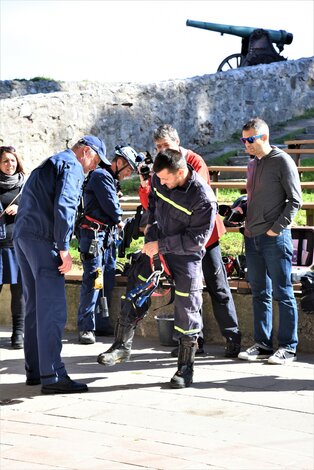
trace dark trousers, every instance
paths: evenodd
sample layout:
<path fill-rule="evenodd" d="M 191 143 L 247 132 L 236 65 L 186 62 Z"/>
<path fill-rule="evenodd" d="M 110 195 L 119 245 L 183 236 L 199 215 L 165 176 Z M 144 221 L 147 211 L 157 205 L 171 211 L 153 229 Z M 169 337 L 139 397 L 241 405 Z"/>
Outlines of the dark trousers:
<path fill-rule="evenodd" d="M 24 337 L 25 366 L 27 378 L 32 379 L 40 379 L 43 385 L 54 383 L 63 378 L 67 375 L 64 364 L 61 360 L 62 338 L 67 316 L 65 285 L 64 276 L 59 273 L 58 267 L 61 263 L 61 259 L 52 242 L 39 239 L 19 238 L 14 240 L 14 245 L 22 276 L 23 289 L 26 307 Z"/>
<path fill-rule="evenodd" d="M 202 304 L 202 270 L 201 257 L 198 255 L 175 255 L 167 253 L 164 257 L 167 263 L 173 278 L 175 285 L 174 314 L 174 338 L 178 339 L 184 336 L 198 336 L 203 326 L 202 320 L 200 312 Z M 149 257 L 142 253 L 133 266 L 131 271 L 128 275 L 128 279 L 127 294 L 140 284 L 147 280 L 152 271 Z M 120 316 L 120 323 L 127 325 L 131 324 L 135 324 L 147 314 L 151 299 L 148 299 L 142 307 L 138 308 L 134 308 L 133 301 L 122 300 L 122 306 Z"/>
<path fill-rule="evenodd" d="M 23 334 L 24 330 L 25 305 L 25 303 L 23 295 L 22 284 L 23 283 L 19 282 L 16 284 L 10 284 L 11 298 L 11 302 L 12 324 L 12 333 L 14 334 L 16 333 Z M 1 293 L 3 285 L 0 285 L 0 293 Z"/>
<path fill-rule="evenodd" d="M 100 298 L 103 294 L 102 289 L 95 289 L 94 285 L 95 281 L 97 268 L 102 268 L 103 275 L 104 295 L 107 299 L 108 305 L 109 306 L 115 282 L 116 253 L 116 247 L 115 243 L 106 248 L 104 245 L 104 235 L 100 234 L 97 241 L 98 247 L 98 255 L 94 257 L 88 257 L 87 253 L 90 244 L 91 238 L 86 236 L 80 238 L 80 250 L 83 257 L 83 275 L 80 293 L 80 300 L 77 321 L 79 331 L 92 331 L 108 327 L 108 318 L 102 318 L 102 314 L 99 303 Z M 88 231 L 86 235 L 91 235 Z"/>
<path fill-rule="evenodd" d="M 204 280 L 212 302 L 214 316 L 218 324 L 222 335 L 229 341 L 240 343 L 241 339 L 241 334 L 238 327 L 237 315 L 232 295 L 230 289 L 225 268 L 222 258 L 219 243 L 218 243 L 206 248 L 206 252 L 202 261 L 202 265 Z"/>

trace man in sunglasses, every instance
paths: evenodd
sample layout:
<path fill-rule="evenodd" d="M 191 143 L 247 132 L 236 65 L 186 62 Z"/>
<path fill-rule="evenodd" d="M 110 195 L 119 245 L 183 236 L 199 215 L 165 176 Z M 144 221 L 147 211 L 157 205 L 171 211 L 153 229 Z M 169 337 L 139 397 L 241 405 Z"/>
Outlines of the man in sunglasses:
<path fill-rule="evenodd" d="M 87 392 L 88 388 L 86 384 L 71 380 L 61 359 L 62 339 L 67 313 L 64 275 L 72 268 L 72 261 L 69 251 L 69 242 L 73 230 L 76 210 L 79 203 L 85 173 L 95 169 L 101 161 L 110 164 L 106 157 L 106 148 L 104 142 L 92 135 L 87 135 L 78 141 L 72 148 L 53 155 L 32 171 L 24 186 L 16 219 L 14 234 L 14 245 L 23 280 L 23 290 L 26 306 L 24 342 L 26 381 L 26 385 L 42 385 L 42 394 L 71 393 Z"/>
<path fill-rule="evenodd" d="M 267 359 L 269 364 L 284 364 L 296 360 L 298 312 L 291 281 L 292 256 L 293 250 L 290 226 L 293 219 L 302 204 L 300 182 L 297 168 L 292 158 L 282 150 L 270 145 L 268 124 L 259 118 L 255 118 L 248 121 L 243 127 L 241 140 L 244 144 L 248 153 L 256 156 L 248 162 L 247 183 L 247 209 L 244 235 L 248 276 L 252 292 L 254 320 L 254 334 L 255 344 L 237 356 L 241 359 L 251 361 Z M 272 333 L 273 329 L 272 296 L 278 302 L 279 312 L 278 345 L 277 352 L 273 351 Z"/>

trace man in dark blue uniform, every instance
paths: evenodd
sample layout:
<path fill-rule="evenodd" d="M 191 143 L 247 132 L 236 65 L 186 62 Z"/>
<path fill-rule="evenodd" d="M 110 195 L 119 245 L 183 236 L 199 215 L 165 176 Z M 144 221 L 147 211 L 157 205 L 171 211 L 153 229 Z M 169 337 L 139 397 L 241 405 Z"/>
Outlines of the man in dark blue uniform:
<path fill-rule="evenodd" d="M 188 164 L 180 152 L 168 149 L 159 153 L 154 162 L 153 169 L 155 173 L 152 177 L 149 199 L 149 216 L 145 242 L 139 266 L 143 267 L 143 271 L 137 275 L 137 285 L 147 277 L 147 259 L 159 254 L 163 255 L 172 275 L 175 285 L 175 337 L 179 342 L 178 369 L 170 383 L 171 387 L 176 388 L 188 387 L 193 382 L 193 370 L 194 358 L 197 347 L 197 338 L 202 328 L 202 319 L 200 313 L 202 302 L 202 258 L 205 252 L 205 245 L 212 232 L 217 211 L 217 205 L 215 195 L 207 183 Z M 121 312 L 118 320 L 115 341 L 108 351 L 98 355 L 98 362 L 105 365 L 112 365 L 127 360 L 130 356 L 131 349 L 135 328 L 138 322 L 147 313 L 148 303 L 139 309 L 128 295 L 131 288 L 130 284 L 127 289 L 126 299 L 122 304 Z"/>
<path fill-rule="evenodd" d="M 66 320 L 66 302 L 64 274 L 71 269 L 72 261 L 69 251 L 69 243 L 73 229 L 76 211 L 80 198 L 85 173 L 95 169 L 101 160 L 107 164 L 105 143 L 94 136 L 88 135 L 79 140 L 72 148 L 53 155 L 32 171 L 24 187 L 14 229 L 14 245 L 21 270 L 23 283 L 23 291 L 26 303 L 24 348 L 25 354 L 26 385 L 42 384 L 41 392 L 45 394 L 86 392 L 88 385 L 71 380 L 61 359 L 62 337 Z"/>
<path fill-rule="evenodd" d="M 78 320 L 79 340 L 80 344 L 95 344 L 95 311 L 96 307 L 98 317 L 109 315 L 108 308 L 115 278 L 115 247 L 116 227 L 121 229 L 124 225 L 121 221 L 122 213 L 117 192 L 117 183 L 132 174 L 137 168 L 136 158 L 138 153 L 130 146 L 116 147 L 116 153 L 111 165 L 101 162 L 100 167 L 91 172 L 84 187 L 82 204 L 84 211 L 80 221 L 78 235 L 80 252 L 84 270 L 80 295 L 80 302 L 78 312 Z M 108 319 L 100 318 L 98 323 L 104 325 L 102 329 L 104 334 L 108 329 Z"/>

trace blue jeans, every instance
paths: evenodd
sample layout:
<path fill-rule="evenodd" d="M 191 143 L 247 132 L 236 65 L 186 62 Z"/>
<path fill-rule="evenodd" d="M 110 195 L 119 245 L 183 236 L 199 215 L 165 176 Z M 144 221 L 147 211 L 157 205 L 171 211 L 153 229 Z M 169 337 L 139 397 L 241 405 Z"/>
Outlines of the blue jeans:
<path fill-rule="evenodd" d="M 295 352 L 298 342 L 297 332 L 298 316 L 297 306 L 291 281 L 291 277 L 292 257 L 293 249 L 290 229 L 284 229 L 279 235 L 274 237 L 264 234 L 250 238 L 245 235 L 245 242 L 246 258 L 248 273 L 248 277 L 252 292 L 253 300 L 254 324 L 254 340 L 260 345 L 272 349 L 272 336 L 273 332 L 272 309 L 272 297 L 278 302 L 279 312 L 278 346 L 291 350 Z"/>

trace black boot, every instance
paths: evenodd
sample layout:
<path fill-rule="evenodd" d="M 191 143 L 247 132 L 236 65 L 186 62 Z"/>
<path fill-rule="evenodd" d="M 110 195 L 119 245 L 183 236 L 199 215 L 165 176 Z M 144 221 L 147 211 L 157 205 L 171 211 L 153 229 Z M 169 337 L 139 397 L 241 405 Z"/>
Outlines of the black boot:
<path fill-rule="evenodd" d="M 193 381 L 193 367 L 195 355 L 197 348 L 197 337 L 184 337 L 180 339 L 179 347 L 178 360 L 178 370 L 172 378 L 169 385 L 173 388 L 184 388 L 190 386 Z"/>
<path fill-rule="evenodd" d="M 21 283 L 16 284 L 10 284 L 11 296 L 12 328 L 11 344 L 13 349 L 22 349 L 24 345 L 23 333 L 24 331 L 25 304 L 22 290 Z"/>
<path fill-rule="evenodd" d="M 198 346 L 198 347 L 195 354 L 197 355 L 201 355 L 205 353 L 204 346 L 204 338 L 199 336 L 197 340 Z M 171 357 L 178 357 L 179 347 L 180 346 L 176 346 L 171 352 Z"/>
<path fill-rule="evenodd" d="M 127 325 L 123 325 L 118 321 L 116 327 L 115 340 L 111 347 L 105 352 L 100 354 L 97 359 L 97 363 L 105 365 L 112 366 L 119 363 L 127 361 L 130 358 L 133 339 L 135 331 L 135 327 L 129 324 Z"/>

